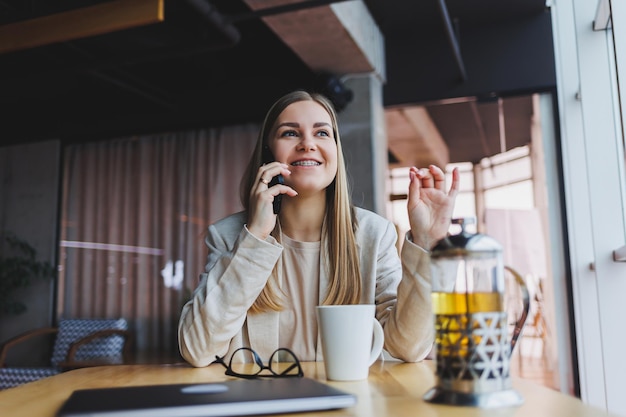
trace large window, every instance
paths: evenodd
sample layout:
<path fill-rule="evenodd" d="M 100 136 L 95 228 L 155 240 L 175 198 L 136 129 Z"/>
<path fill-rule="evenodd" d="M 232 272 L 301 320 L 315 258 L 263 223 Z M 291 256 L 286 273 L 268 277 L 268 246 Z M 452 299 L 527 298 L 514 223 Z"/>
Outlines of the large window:
<path fill-rule="evenodd" d="M 558 388 L 555 360 L 550 360 L 550 345 L 553 341 L 548 318 L 546 314 L 544 289 L 549 278 L 544 238 L 544 225 L 535 203 L 536 192 L 532 158 L 529 146 L 524 146 L 481 160 L 479 164 L 463 163 L 451 164 L 446 167 L 449 187 L 453 168 L 458 168 L 461 175 L 461 185 L 453 214 L 454 218 L 469 218 L 475 220 L 466 227 L 468 231 L 488 234 L 503 245 L 505 263 L 517 270 L 524 276 L 532 298 L 531 311 L 522 337 L 517 345 L 512 364 L 512 371 L 515 375 L 532 379 L 549 387 Z M 409 229 L 407 210 L 408 168 L 396 168 L 390 171 L 389 185 L 391 192 L 389 206 L 390 217 L 402 235 Z M 458 226 L 452 225 L 450 233 L 458 233 Z"/>
<path fill-rule="evenodd" d="M 477 201 L 483 201 L 484 209 L 532 209 L 534 205 L 534 196 L 532 166 L 529 147 L 525 146 L 482 160 L 476 167 L 471 162 L 450 164 L 446 168 L 448 187 L 451 180 L 450 176 L 453 168 L 457 167 L 460 173 L 461 185 L 453 214 L 453 218 L 478 218 L 478 207 L 482 205 Z M 409 180 L 408 167 L 390 169 L 388 187 L 390 194 L 388 209 L 389 217 L 397 226 L 401 234 L 409 230 L 406 203 Z M 480 217 L 484 217 L 484 213 L 480 213 Z"/>

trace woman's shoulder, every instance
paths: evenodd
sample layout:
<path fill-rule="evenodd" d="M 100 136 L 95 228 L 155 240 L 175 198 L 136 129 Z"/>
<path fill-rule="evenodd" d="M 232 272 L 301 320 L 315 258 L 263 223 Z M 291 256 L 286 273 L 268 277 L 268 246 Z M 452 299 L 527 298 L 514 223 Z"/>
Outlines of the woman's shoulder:
<path fill-rule="evenodd" d="M 384 232 L 388 227 L 393 226 L 391 221 L 384 217 L 376 213 L 364 208 L 356 207 L 354 209 L 355 215 L 359 229 L 364 231 L 369 232 L 379 231 Z"/>
<path fill-rule="evenodd" d="M 218 220 L 211 225 L 211 228 L 215 229 L 219 234 L 226 235 L 232 235 L 237 236 L 240 232 L 246 222 L 246 214 L 244 210 L 239 212 L 235 213 Z"/>

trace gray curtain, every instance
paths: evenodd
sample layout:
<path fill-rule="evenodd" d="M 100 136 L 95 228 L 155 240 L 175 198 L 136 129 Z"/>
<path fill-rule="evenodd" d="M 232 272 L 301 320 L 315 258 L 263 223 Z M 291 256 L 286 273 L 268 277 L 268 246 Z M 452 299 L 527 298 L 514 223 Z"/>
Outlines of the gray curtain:
<path fill-rule="evenodd" d="M 209 224 L 241 208 L 239 197 L 239 183 L 255 142 L 258 126 L 242 126 L 126 138 L 112 141 L 81 144 L 67 147 L 64 154 L 64 181 L 62 205 L 62 238 L 60 248 L 60 273 L 57 314 L 59 318 L 104 318 L 125 317 L 131 323 L 136 336 L 136 348 L 140 356 L 162 355 L 170 358 L 178 355 L 176 329 L 181 307 L 195 287 L 206 260 L 205 233 Z"/>

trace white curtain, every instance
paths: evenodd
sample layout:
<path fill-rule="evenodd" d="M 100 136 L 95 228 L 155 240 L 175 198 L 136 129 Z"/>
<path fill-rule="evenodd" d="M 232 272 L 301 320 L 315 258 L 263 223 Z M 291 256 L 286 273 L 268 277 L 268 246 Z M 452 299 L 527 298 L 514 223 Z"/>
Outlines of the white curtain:
<path fill-rule="evenodd" d="M 64 177 L 60 255 L 60 274 L 57 311 L 59 318 L 100 318 L 125 317 L 132 323 L 136 339 L 136 349 L 140 355 L 163 355 L 169 358 L 178 354 L 176 329 L 181 307 L 197 284 L 199 275 L 203 270 L 207 254 L 204 239 L 207 225 L 241 208 L 239 197 L 239 183 L 254 146 L 258 130 L 257 125 L 242 126 L 126 138 L 117 140 L 68 146 L 64 153 Z"/>

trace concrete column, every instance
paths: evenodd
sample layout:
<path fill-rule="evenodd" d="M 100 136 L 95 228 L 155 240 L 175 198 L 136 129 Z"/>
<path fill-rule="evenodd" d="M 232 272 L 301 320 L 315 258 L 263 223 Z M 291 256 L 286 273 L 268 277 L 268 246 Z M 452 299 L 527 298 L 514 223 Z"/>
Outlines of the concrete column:
<path fill-rule="evenodd" d="M 386 179 L 388 164 L 388 151 L 383 102 L 383 83 L 377 75 L 373 74 L 346 75 L 342 79 L 345 87 L 353 91 L 354 97 L 352 101 L 339 115 L 339 128 L 349 177 L 352 187 L 353 204 L 373 211 L 381 215 L 386 216 Z"/>

